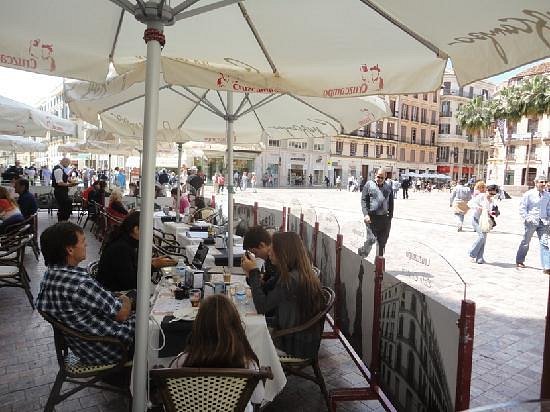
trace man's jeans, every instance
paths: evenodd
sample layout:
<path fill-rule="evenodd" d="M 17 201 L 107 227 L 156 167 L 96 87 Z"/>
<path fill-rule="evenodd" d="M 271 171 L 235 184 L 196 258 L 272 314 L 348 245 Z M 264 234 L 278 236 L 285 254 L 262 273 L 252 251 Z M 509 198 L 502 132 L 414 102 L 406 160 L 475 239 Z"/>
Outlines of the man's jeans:
<path fill-rule="evenodd" d="M 549 229 L 543 225 L 541 221 L 538 222 L 540 223 L 536 224 L 525 222 L 524 225 L 524 235 L 522 240 L 518 248 L 516 259 L 516 263 L 524 263 L 527 254 L 529 249 L 529 245 L 532 237 L 535 232 L 536 232 L 539 239 L 540 247 L 540 253 L 541 263 L 544 269 L 550 269 L 550 249 L 548 248 L 548 244 L 544 244 L 541 240 L 542 235 Z"/>

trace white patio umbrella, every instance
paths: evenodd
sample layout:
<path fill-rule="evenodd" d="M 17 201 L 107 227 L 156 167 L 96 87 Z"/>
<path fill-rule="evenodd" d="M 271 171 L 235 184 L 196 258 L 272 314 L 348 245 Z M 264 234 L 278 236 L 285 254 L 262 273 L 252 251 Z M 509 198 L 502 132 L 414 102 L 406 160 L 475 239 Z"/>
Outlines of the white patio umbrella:
<path fill-rule="evenodd" d="M 313 97 L 298 97 L 288 94 L 267 94 L 231 93 L 237 107 L 234 111 L 229 109 L 231 101 L 216 90 L 208 90 L 192 87 L 173 86 L 162 80 L 159 92 L 159 114 L 156 133 L 159 140 L 176 141 L 181 151 L 182 142 L 194 141 L 227 143 L 228 215 L 228 257 L 230 266 L 233 261 L 233 230 L 232 207 L 233 193 L 231 185 L 233 173 L 233 144 L 244 143 L 259 143 L 266 132 L 273 137 L 299 139 L 329 136 L 351 131 L 391 114 L 386 102 L 377 96 L 342 99 L 333 99 Z M 92 85 L 88 82 L 65 83 L 65 96 L 72 113 L 91 123 L 98 123 L 98 115 L 104 131 L 132 138 L 143 136 L 142 116 L 144 104 L 144 80 L 142 71 L 138 70 L 113 79 L 106 83 Z M 226 132 L 229 125 L 233 126 L 232 133 Z M 89 90 L 102 90 L 95 94 Z"/>
<path fill-rule="evenodd" d="M 141 185 L 143 197 L 140 238 L 134 392 L 133 404 L 135 412 L 145 410 L 149 288 L 149 271 L 152 235 L 154 150 L 157 115 L 161 47 L 165 45 L 164 28 L 169 39 L 163 54 L 174 58 L 162 62 L 169 83 L 227 90 L 228 135 L 232 136 L 233 112 L 232 91 L 268 92 L 279 91 L 304 95 L 338 97 L 370 94 L 409 93 L 439 89 L 447 58 L 451 57 L 460 85 L 487 77 L 548 56 L 550 49 L 544 28 L 547 6 L 546 0 L 499 0 L 448 2 L 427 0 L 410 7 L 397 0 L 301 0 L 261 0 L 241 2 L 234 0 L 182 0 L 173 6 L 164 0 L 113 0 L 109 1 L 71 0 L 19 0 L 9 2 L 0 15 L 0 65 L 52 75 L 98 81 L 105 80 L 110 61 L 114 61 L 119 72 L 123 71 L 122 64 L 133 64 L 144 55 L 140 39 L 143 26 L 128 15 L 146 25 L 147 61 L 146 99 L 144 114 L 144 174 L 152 180 Z"/>
<path fill-rule="evenodd" d="M 76 135 L 76 124 L 69 120 L 67 120 L 16 101 L 0 96 L 0 133 L 4 134 L 26 136 L 45 136 L 48 131 L 52 135 Z"/>
<path fill-rule="evenodd" d="M 44 152 L 48 150 L 47 144 L 33 141 L 29 138 L 27 138 L 20 136 L 4 135 L 0 135 L 0 151 L 9 151 L 18 153 L 33 152 Z"/>

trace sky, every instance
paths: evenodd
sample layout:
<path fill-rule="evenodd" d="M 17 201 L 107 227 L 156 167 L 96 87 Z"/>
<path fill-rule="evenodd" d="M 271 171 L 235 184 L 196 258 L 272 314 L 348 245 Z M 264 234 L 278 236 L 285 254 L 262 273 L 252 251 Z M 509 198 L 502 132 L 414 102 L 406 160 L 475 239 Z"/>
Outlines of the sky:
<path fill-rule="evenodd" d="M 8 68 L 0 67 L 0 95 L 15 100 L 34 106 L 42 99 L 52 94 L 53 91 L 63 83 L 61 78 L 42 75 L 32 73 Z M 545 60 L 541 61 L 527 65 L 488 79 L 491 82 L 497 85 L 525 69 L 538 64 Z"/>

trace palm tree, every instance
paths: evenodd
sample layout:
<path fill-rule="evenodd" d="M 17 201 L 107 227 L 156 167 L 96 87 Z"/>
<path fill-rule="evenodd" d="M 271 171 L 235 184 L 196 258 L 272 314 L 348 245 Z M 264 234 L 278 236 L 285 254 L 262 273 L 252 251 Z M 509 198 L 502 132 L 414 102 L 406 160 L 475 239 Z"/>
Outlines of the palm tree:
<path fill-rule="evenodd" d="M 517 86 L 514 85 L 501 89 L 491 102 L 493 116 L 498 125 L 498 120 L 505 120 L 505 126 L 501 128 L 499 126 L 499 134 L 501 138 L 501 142 L 505 151 L 505 158 L 504 177 L 503 184 L 505 184 L 508 167 L 509 146 L 510 140 L 508 137 L 508 126 L 511 124 L 516 124 L 521 118 L 523 114 L 523 105 L 521 99 L 521 94 L 520 90 Z"/>
<path fill-rule="evenodd" d="M 493 121 L 493 111 L 489 102 L 481 97 L 476 97 L 467 103 L 462 105 L 457 112 L 456 117 L 461 127 L 469 134 L 475 135 L 478 140 L 479 162 L 481 164 L 481 157 L 480 142 L 482 137 L 486 136 L 489 128 Z M 478 165 L 478 175 L 480 169 Z"/>
<path fill-rule="evenodd" d="M 547 77 L 538 75 L 527 79 L 523 81 L 520 87 L 520 98 L 523 114 L 528 117 L 537 119 L 544 114 L 550 113 L 550 79 Z M 531 134 L 529 147 L 527 151 L 527 157 L 524 183 L 528 184 L 528 176 L 530 168 L 531 152 L 533 145 L 533 141 L 535 130 L 528 130 Z"/>

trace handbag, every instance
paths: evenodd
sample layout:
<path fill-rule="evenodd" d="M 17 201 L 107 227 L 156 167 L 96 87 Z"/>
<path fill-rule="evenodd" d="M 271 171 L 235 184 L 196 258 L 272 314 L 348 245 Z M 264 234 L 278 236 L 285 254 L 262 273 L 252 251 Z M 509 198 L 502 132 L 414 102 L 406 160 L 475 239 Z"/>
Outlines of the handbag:
<path fill-rule="evenodd" d="M 491 224 L 488 212 L 486 208 L 483 208 L 479 219 L 480 230 L 484 233 L 488 233 L 491 229 Z"/>

